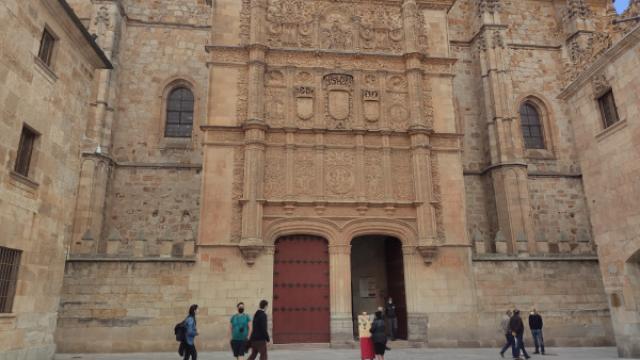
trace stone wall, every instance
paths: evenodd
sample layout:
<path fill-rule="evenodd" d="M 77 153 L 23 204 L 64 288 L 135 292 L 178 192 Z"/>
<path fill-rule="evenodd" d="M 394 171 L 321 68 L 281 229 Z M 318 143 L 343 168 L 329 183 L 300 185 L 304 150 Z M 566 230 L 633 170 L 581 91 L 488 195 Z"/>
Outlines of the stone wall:
<path fill-rule="evenodd" d="M 0 313 L 0 357 L 4 359 L 50 359 L 55 351 L 54 334 L 66 251 L 69 244 L 73 211 L 75 204 L 80 163 L 79 154 L 81 141 L 90 113 L 90 103 L 93 99 L 94 70 L 106 66 L 59 2 L 31 2 L 9 0 L 0 2 L 0 115 L 0 246 L 22 251 L 14 302 L 10 313 Z M 27 177 L 13 172 L 23 124 L 38 132 Z M 55 43 L 51 64 L 47 66 L 36 58 L 45 25 L 58 38 Z"/>
<path fill-rule="evenodd" d="M 637 70 L 640 66 L 640 27 L 636 24 L 634 29 L 602 56 L 561 95 L 571 106 L 577 151 L 584 176 L 585 189 L 589 202 L 594 237 L 597 244 L 605 290 L 608 295 L 619 354 L 625 357 L 640 357 L 640 349 L 637 341 L 640 336 L 640 285 L 637 281 L 639 264 L 638 255 L 640 248 L 640 207 L 637 201 L 640 195 L 640 182 L 638 182 L 640 149 L 640 128 L 638 124 L 640 97 L 640 77 Z M 605 129 L 597 98 L 601 94 L 608 89 L 612 89 L 620 121 Z"/>
<path fill-rule="evenodd" d="M 481 344 L 488 346 L 500 346 L 504 340 L 499 328 L 500 320 L 506 310 L 514 308 L 520 309 L 526 325 L 526 316 L 534 306 L 543 316 L 545 341 L 548 346 L 608 346 L 613 343 L 612 328 L 597 261 L 593 260 L 575 261 L 553 260 L 555 261 L 476 261 L 473 266 L 478 300 L 477 308 L 479 325 L 476 329 Z M 526 334 L 528 346 L 532 346 L 530 334 L 527 329 Z"/>

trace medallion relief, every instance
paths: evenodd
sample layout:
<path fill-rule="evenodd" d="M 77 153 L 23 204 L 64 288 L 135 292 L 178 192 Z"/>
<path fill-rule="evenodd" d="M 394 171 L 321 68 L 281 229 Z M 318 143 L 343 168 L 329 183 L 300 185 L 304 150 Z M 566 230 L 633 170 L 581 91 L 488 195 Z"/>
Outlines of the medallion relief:
<path fill-rule="evenodd" d="M 325 158 L 325 187 L 327 190 L 327 195 L 335 197 L 346 198 L 353 196 L 356 179 L 354 172 L 355 166 L 353 151 L 347 151 L 333 150 L 327 152 Z"/>

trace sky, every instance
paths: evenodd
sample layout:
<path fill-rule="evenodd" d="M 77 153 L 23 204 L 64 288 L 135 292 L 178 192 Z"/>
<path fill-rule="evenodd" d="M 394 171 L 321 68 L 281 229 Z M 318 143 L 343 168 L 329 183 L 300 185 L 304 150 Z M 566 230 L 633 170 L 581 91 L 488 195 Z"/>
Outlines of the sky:
<path fill-rule="evenodd" d="M 628 6 L 630 0 L 615 0 L 615 4 L 614 4 L 617 11 L 619 13 L 623 12 Z"/>

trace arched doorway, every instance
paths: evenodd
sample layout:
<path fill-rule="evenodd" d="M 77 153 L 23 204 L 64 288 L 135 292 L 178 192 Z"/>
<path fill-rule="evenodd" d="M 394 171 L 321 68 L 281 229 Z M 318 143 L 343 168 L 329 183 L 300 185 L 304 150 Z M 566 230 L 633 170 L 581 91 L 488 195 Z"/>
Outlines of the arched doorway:
<path fill-rule="evenodd" d="M 302 235 L 280 237 L 275 244 L 273 294 L 273 340 L 275 344 L 300 343 L 330 343 L 329 257 L 327 241 L 322 237 Z"/>
<path fill-rule="evenodd" d="M 407 326 L 407 314 L 405 284 L 402 245 L 401 241 L 393 237 L 383 236 L 363 236 L 352 239 L 351 245 L 352 306 L 354 326 L 354 337 L 357 337 L 357 315 L 366 312 L 370 314 L 374 313 L 379 306 L 384 307 L 387 300 L 390 296 L 396 305 L 398 322 L 397 338 L 406 340 L 408 335 Z"/>

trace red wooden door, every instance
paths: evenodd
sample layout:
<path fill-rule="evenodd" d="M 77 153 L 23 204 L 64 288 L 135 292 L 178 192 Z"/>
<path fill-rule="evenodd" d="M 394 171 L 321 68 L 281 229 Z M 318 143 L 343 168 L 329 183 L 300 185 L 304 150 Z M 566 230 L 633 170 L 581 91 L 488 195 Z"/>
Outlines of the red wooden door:
<path fill-rule="evenodd" d="M 330 343 L 329 257 L 327 243 L 325 239 L 313 236 L 287 236 L 277 240 L 275 249 L 274 264 L 273 333 L 273 339 L 275 344 L 298 343 Z"/>

